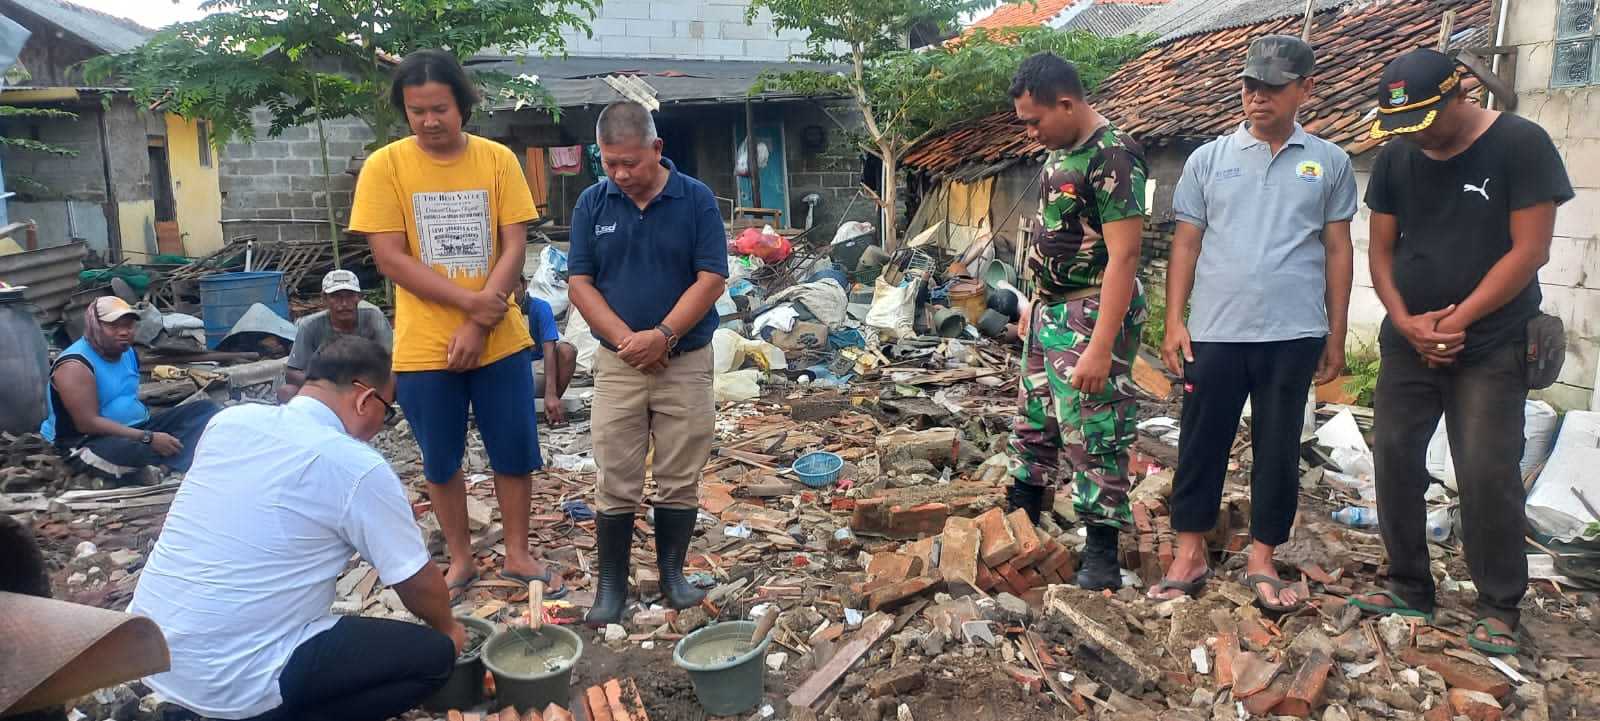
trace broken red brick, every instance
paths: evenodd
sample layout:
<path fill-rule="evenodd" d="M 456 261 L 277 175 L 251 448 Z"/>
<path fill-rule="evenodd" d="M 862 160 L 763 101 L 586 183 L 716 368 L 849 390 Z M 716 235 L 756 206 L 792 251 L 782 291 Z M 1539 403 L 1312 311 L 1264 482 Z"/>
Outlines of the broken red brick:
<path fill-rule="evenodd" d="M 1131 512 L 1137 531 L 1141 533 L 1150 533 L 1154 531 L 1154 527 L 1149 510 L 1143 502 L 1136 502 L 1131 505 Z"/>
<path fill-rule="evenodd" d="M 1271 662 L 1251 652 L 1241 652 L 1234 655 L 1232 663 L 1232 670 L 1234 678 L 1233 693 L 1236 698 L 1247 698 L 1262 692 L 1279 674 L 1281 663 Z"/>
<path fill-rule="evenodd" d="M 1065 578 L 1060 575 L 1054 568 L 1047 568 L 1041 573 L 1041 577 L 1048 583 L 1053 585 L 1057 585 L 1065 583 Z"/>
<path fill-rule="evenodd" d="M 1002 508 L 996 507 L 978 516 L 975 521 L 981 534 L 981 542 L 979 557 L 982 562 L 991 567 L 1011 559 L 1018 553 L 1018 541 L 1011 529 Z"/>
<path fill-rule="evenodd" d="M 882 552 L 873 555 L 866 569 L 869 581 L 878 580 L 887 580 L 891 582 L 896 582 L 913 576 L 913 566 L 917 561 L 910 555 L 892 552 Z"/>
<path fill-rule="evenodd" d="M 980 563 L 977 568 L 977 574 L 976 579 L 981 590 L 987 592 L 995 588 L 1001 579 L 988 567 Z"/>
<path fill-rule="evenodd" d="M 1252 717 L 1266 715 L 1284 701 L 1290 691 L 1291 681 L 1286 675 L 1279 675 L 1263 690 L 1248 697 L 1243 700 L 1244 706 Z"/>
<path fill-rule="evenodd" d="M 1044 557 L 1046 551 L 1044 545 L 1025 511 L 1018 509 L 1006 517 L 1011 530 L 1018 542 L 1016 558 L 1012 559 L 1017 568 L 1031 567 Z"/>
<path fill-rule="evenodd" d="M 927 576 L 904 580 L 873 592 L 868 596 L 867 605 L 869 611 L 891 610 L 937 585 L 937 580 Z"/>
<path fill-rule="evenodd" d="M 956 517 L 948 520 L 944 529 L 939 562 L 939 568 L 945 581 L 952 584 L 961 584 L 970 589 L 976 589 L 980 587 L 978 576 L 980 537 L 979 525 L 971 519 Z"/>
<path fill-rule="evenodd" d="M 1304 575 L 1314 581 L 1325 585 L 1332 584 L 1337 582 L 1337 578 L 1324 570 L 1317 564 L 1308 562 L 1299 565 L 1298 568 Z"/>
<path fill-rule="evenodd" d="M 1044 558 L 1036 567 L 1042 571 L 1057 571 L 1066 565 L 1070 558 L 1070 552 L 1063 547 L 1058 547 L 1052 553 Z"/>
<path fill-rule="evenodd" d="M 1026 585 L 1028 589 L 1040 588 L 1046 585 L 1042 576 L 1034 569 L 1030 568 L 1018 573 Z"/>
<path fill-rule="evenodd" d="M 1456 715 L 1465 716 L 1473 721 L 1502 721 L 1503 709 L 1493 696 L 1489 694 L 1464 688 L 1450 688 L 1447 695 L 1449 706 Z"/>
<path fill-rule="evenodd" d="M 866 690 L 869 698 L 879 698 L 887 696 L 900 696 L 912 693 L 923 688 L 926 682 L 926 675 L 922 668 L 914 666 L 902 666 L 881 672 L 867 681 Z"/>
<path fill-rule="evenodd" d="M 1320 703 L 1329 672 L 1333 664 L 1332 657 L 1320 650 L 1313 650 L 1295 675 L 1285 698 L 1273 710 L 1275 714 L 1307 718 Z"/>
<path fill-rule="evenodd" d="M 949 515 L 950 508 L 947 503 L 925 503 L 908 507 L 896 505 L 890 507 L 887 533 L 893 537 L 912 538 L 940 533 Z"/>
<path fill-rule="evenodd" d="M 1448 686 L 1484 693 L 1498 699 L 1510 693 L 1511 687 L 1508 679 L 1498 671 L 1462 661 L 1439 654 L 1428 653 L 1414 647 L 1405 649 L 1401 654 L 1401 661 L 1412 666 L 1423 666 L 1441 674 Z"/>
<path fill-rule="evenodd" d="M 1003 580 L 1009 591 L 1015 595 L 1021 596 L 1029 587 L 1011 562 L 1006 562 L 994 569 Z"/>
<path fill-rule="evenodd" d="M 1160 565 L 1163 570 L 1170 568 L 1175 559 L 1175 554 L 1173 544 L 1171 540 L 1163 537 L 1157 544 L 1157 555 Z"/>
<path fill-rule="evenodd" d="M 1030 693 L 1040 693 L 1043 683 L 1043 675 L 1033 670 L 1019 667 L 1010 663 L 1006 663 L 1001 666 L 1008 675 Z"/>

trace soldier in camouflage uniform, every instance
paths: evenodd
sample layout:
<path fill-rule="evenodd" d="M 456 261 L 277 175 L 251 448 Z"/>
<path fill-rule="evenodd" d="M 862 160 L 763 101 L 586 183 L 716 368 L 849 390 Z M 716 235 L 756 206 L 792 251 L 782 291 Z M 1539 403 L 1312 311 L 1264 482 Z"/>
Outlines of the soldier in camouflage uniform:
<path fill-rule="evenodd" d="M 1147 174 L 1140 146 L 1110 124 L 1084 101 L 1082 85 L 1072 64 L 1044 52 L 1023 62 L 1011 90 L 1019 118 L 1027 124 L 1030 136 L 1051 149 L 1042 174 L 1041 202 L 1023 277 L 1031 286 L 1032 303 L 1026 318 L 1023 368 L 1018 411 L 1009 445 L 1014 480 L 1008 501 L 1038 522 L 1045 488 L 1058 482 L 1071 481 L 1076 514 L 1088 526 L 1089 540 L 1076 581 L 1080 587 L 1099 589 L 1121 587 L 1117 556 L 1117 530 L 1129 520 L 1128 449 L 1134 440 L 1137 409 L 1131 373 L 1147 311 L 1137 276 Z"/>

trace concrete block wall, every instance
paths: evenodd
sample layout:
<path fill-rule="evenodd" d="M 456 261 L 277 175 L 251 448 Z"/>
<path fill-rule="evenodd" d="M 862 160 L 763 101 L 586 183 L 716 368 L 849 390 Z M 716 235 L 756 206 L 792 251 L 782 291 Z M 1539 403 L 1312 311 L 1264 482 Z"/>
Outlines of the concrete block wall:
<path fill-rule="evenodd" d="M 224 221 L 246 219 L 260 222 L 242 223 L 224 222 L 224 241 L 243 234 L 254 234 L 261 240 L 302 240 L 327 237 L 325 192 L 323 184 L 321 150 L 314 125 L 289 128 L 276 138 L 267 137 L 272 115 L 260 107 L 254 111 L 256 138 L 253 143 L 237 142 L 228 144 L 221 153 L 220 182 Z M 374 136 L 364 124 L 353 118 L 326 121 L 332 199 L 338 223 L 348 222 L 355 178 L 345 172 L 352 156 L 361 152 Z M 275 222 L 285 220 L 320 221 L 324 224 Z"/>
<path fill-rule="evenodd" d="M 1516 81 L 1517 113 L 1540 124 L 1550 135 L 1562 157 L 1577 197 L 1558 209 L 1550 261 L 1540 273 L 1545 311 L 1563 319 L 1567 329 L 1567 358 L 1558 384 L 1543 393 L 1551 403 L 1567 409 L 1596 407 L 1596 378 L 1600 365 L 1600 78 L 1592 78 L 1589 86 L 1552 89 L 1550 85 L 1558 0 L 1513 0 L 1507 14 L 1507 32 L 1504 44 L 1518 47 Z"/>
<path fill-rule="evenodd" d="M 747 0 L 686 0 L 670 3 L 639 0 L 607 0 L 600 7 L 597 18 L 589 24 L 592 35 L 573 30 L 564 34 L 568 52 L 572 55 L 622 57 L 659 57 L 683 59 L 785 61 L 792 56 L 805 52 L 806 33 L 793 30 L 777 30 L 768 12 L 761 12 L 746 25 Z"/>
<path fill-rule="evenodd" d="M 823 243 L 830 241 L 839 224 L 848 221 L 860 221 L 878 224 L 876 205 L 861 192 L 862 166 L 861 151 L 829 117 L 851 125 L 859 122 L 859 117 L 850 105 L 838 104 L 826 107 L 812 102 L 797 102 L 783 105 L 790 205 L 785 218 L 793 227 L 804 227 L 808 207 L 800 200 L 810 192 L 822 196 L 813 214 L 813 226 Z M 802 139 L 805 127 L 820 126 L 826 133 L 826 145 L 818 152 L 807 152 Z"/>

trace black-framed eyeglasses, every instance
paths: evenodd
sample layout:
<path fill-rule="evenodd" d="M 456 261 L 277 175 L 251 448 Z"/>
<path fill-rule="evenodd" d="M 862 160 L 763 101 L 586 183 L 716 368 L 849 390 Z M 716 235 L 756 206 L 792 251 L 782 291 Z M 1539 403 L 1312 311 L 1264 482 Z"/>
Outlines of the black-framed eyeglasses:
<path fill-rule="evenodd" d="M 384 417 L 383 421 L 385 425 L 393 425 L 397 420 L 398 411 L 393 402 L 383 398 L 377 389 L 367 384 L 355 380 L 352 384 L 368 390 L 372 392 L 372 397 L 380 401 L 384 407 Z"/>

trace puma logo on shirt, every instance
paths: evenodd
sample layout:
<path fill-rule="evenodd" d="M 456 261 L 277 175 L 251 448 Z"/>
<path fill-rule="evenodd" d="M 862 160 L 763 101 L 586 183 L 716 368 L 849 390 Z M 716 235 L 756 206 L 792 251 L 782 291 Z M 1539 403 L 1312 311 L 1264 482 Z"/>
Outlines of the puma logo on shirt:
<path fill-rule="evenodd" d="M 1464 182 L 1462 192 L 1475 192 L 1481 195 L 1487 202 L 1490 198 L 1487 192 L 1487 186 L 1493 178 L 1486 178 L 1480 186 L 1475 186 L 1469 183 Z"/>

